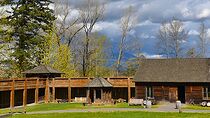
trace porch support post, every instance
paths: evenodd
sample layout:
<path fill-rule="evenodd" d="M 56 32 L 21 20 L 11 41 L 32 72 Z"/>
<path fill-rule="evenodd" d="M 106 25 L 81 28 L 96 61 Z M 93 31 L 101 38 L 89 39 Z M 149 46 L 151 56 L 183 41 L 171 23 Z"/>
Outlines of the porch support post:
<path fill-rule="evenodd" d="M 39 91 L 39 79 L 37 79 L 36 82 L 35 97 L 35 103 L 37 104 L 38 103 Z"/>
<path fill-rule="evenodd" d="M 104 100 L 103 95 L 103 88 L 101 88 L 101 100 L 103 101 Z"/>
<path fill-rule="evenodd" d="M 130 82 L 130 78 L 128 78 L 128 103 L 130 101 L 131 95 L 131 91 Z"/>
<path fill-rule="evenodd" d="M 53 77 L 52 84 L 52 92 L 53 102 L 55 102 L 55 79 Z"/>
<path fill-rule="evenodd" d="M 96 89 L 94 89 L 94 103 L 96 99 Z"/>
<path fill-rule="evenodd" d="M 112 99 L 112 90 L 110 90 L 109 95 L 110 99 Z"/>
<path fill-rule="evenodd" d="M 45 92 L 45 103 L 48 103 L 49 101 L 49 79 L 47 77 L 46 81 Z"/>
<path fill-rule="evenodd" d="M 90 88 L 88 86 L 86 96 L 87 98 L 86 99 L 87 101 L 85 102 L 89 103 L 90 99 Z"/>
<path fill-rule="evenodd" d="M 11 112 L 14 108 L 14 96 L 15 92 L 14 94 L 15 86 L 15 80 L 13 79 L 11 83 L 11 87 L 10 96 L 10 106 Z"/>
<path fill-rule="evenodd" d="M 71 102 L 71 79 L 69 77 L 68 82 L 68 102 Z"/>
<path fill-rule="evenodd" d="M 165 100 L 165 90 L 163 85 L 162 88 L 162 100 Z"/>
<path fill-rule="evenodd" d="M 23 97 L 23 102 L 24 112 L 26 112 L 27 98 L 27 79 L 25 79 L 24 84 Z"/>

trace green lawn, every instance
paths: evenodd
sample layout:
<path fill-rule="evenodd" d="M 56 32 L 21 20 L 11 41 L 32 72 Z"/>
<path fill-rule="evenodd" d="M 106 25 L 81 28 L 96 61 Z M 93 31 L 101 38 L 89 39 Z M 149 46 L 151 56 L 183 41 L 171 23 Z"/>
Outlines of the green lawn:
<path fill-rule="evenodd" d="M 205 118 L 210 117 L 210 114 L 204 113 L 167 113 L 159 112 L 161 113 L 155 112 L 108 112 L 101 112 L 93 113 L 95 112 L 91 112 L 89 113 L 61 113 L 53 114 L 55 113 L 49 114 L 40 114 L 30 115 L 26 114 L 16 115 L 12 116 L 12 118 Z"/>
<path fill-rule="evenodd" d="M 185 105 L 187 106 L 183 107 L 183 109 L 187 109 L 200 110 L 210 110 L 210 107 L 203 107 L 199 105 Z"/>
<path fill-rule="evenodd" d="M 87 109 L 104 108 L 143 108 L 143 106 L 128 106 L 128 104 L 126 103 L 119 103 L 115 105 L 109 105 L 93 106 L 84 106 L 80 103 L 54 103 L 44 104 L 45 103 L 31 106 L 27 106 L 26 109 L 27 112 L 42 111 L 56 110 L 60 110 L 77 109 Z M 0 109 L 0 114 L 7 113 L 11 110 L 8 109 Z M 14 109 L 14 112 L 19 112 L 23 111 L 23 108 L 18 108 Z M 154 108 L 158 106 L 156 105 L 152 106 L 154 107 Z"/>

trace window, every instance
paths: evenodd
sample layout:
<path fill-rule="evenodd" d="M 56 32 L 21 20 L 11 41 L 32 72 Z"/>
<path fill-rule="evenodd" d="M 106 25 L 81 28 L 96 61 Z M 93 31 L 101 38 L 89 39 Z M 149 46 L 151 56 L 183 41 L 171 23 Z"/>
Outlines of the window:
<path fill-rule="evenodd" d="M 153 94 L 153 87 L 151 86 L 147 86 L 146 89 L 146 98 L 153 98 L 154 97 Z"/>
<path fill-rule="evenodd" d="M 210 87 L 203 87 L 203 99 L 208 100 L 210 99 Z"/>

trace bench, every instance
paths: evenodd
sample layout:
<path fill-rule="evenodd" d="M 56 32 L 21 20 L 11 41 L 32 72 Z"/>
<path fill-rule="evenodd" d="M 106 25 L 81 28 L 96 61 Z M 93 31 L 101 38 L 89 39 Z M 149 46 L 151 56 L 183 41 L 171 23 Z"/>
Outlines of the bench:
<path fill-rule="evenodd" d="M 69 101 L 65 99 L 64 99 L 56 99 L 56 102 L 59 103 L 65 103 Z"/>
<path fill-rule="evenodd" d="M 144 100 L 142 99 L 130 99 L 129 104 L 129 106 L 134 105 L 141 105 L 142 107 Z"/>

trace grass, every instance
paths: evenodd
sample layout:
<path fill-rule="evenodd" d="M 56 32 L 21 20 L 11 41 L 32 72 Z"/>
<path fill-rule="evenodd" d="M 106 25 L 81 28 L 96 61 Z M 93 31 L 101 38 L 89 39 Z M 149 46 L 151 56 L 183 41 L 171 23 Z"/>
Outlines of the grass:
<path fill-rule="evenodd" d="M 199 105 L 187 105 L 183 107 L 183 109 L 187 109 L 200 110 L 210 110 L 210 107 L 203 107 Z"/>
<path fill-rule="evenodd" d="M 80 103 L 54 103 L 44 104 L 45 103 L 31 106 L 27 106 L 26 108 L 26 112 L 44 111 L 55 110 L 60 110 L 77 109 L 88 109 L 105 108 L 143 108 L 143 106 L 128 106 L 128 104 L 126 103 L 118 103 L 115 105 L 109 105 L 93 106 L 84 106 Z M 10 112 L 10 109 L 1 109 L 0 112 L 0 114 L 2 114 Z M 12 111 L 14 112 L 22 112 L 23 110 L 23 108 L 17 108 Z M 156 105 L 151 106 L 154 108 L 155 108 L 158 106 Z"/>
<path fill-rule="evenodd" d="M 32 114 L 34 115 L 25 114 L 15 115 L 11 117 L 14 118 L 69 118 L 67 117 L 74 118 L 152 118 L 150 117 L 155 118 L 205 118 L 210 117 L 210 114 L 206 113 L 181 113 L 159 112 L 123 112 L 99 112 L 97 113 L 91 112 L 87 113 L 61 113 L 43 114 Z"/>

